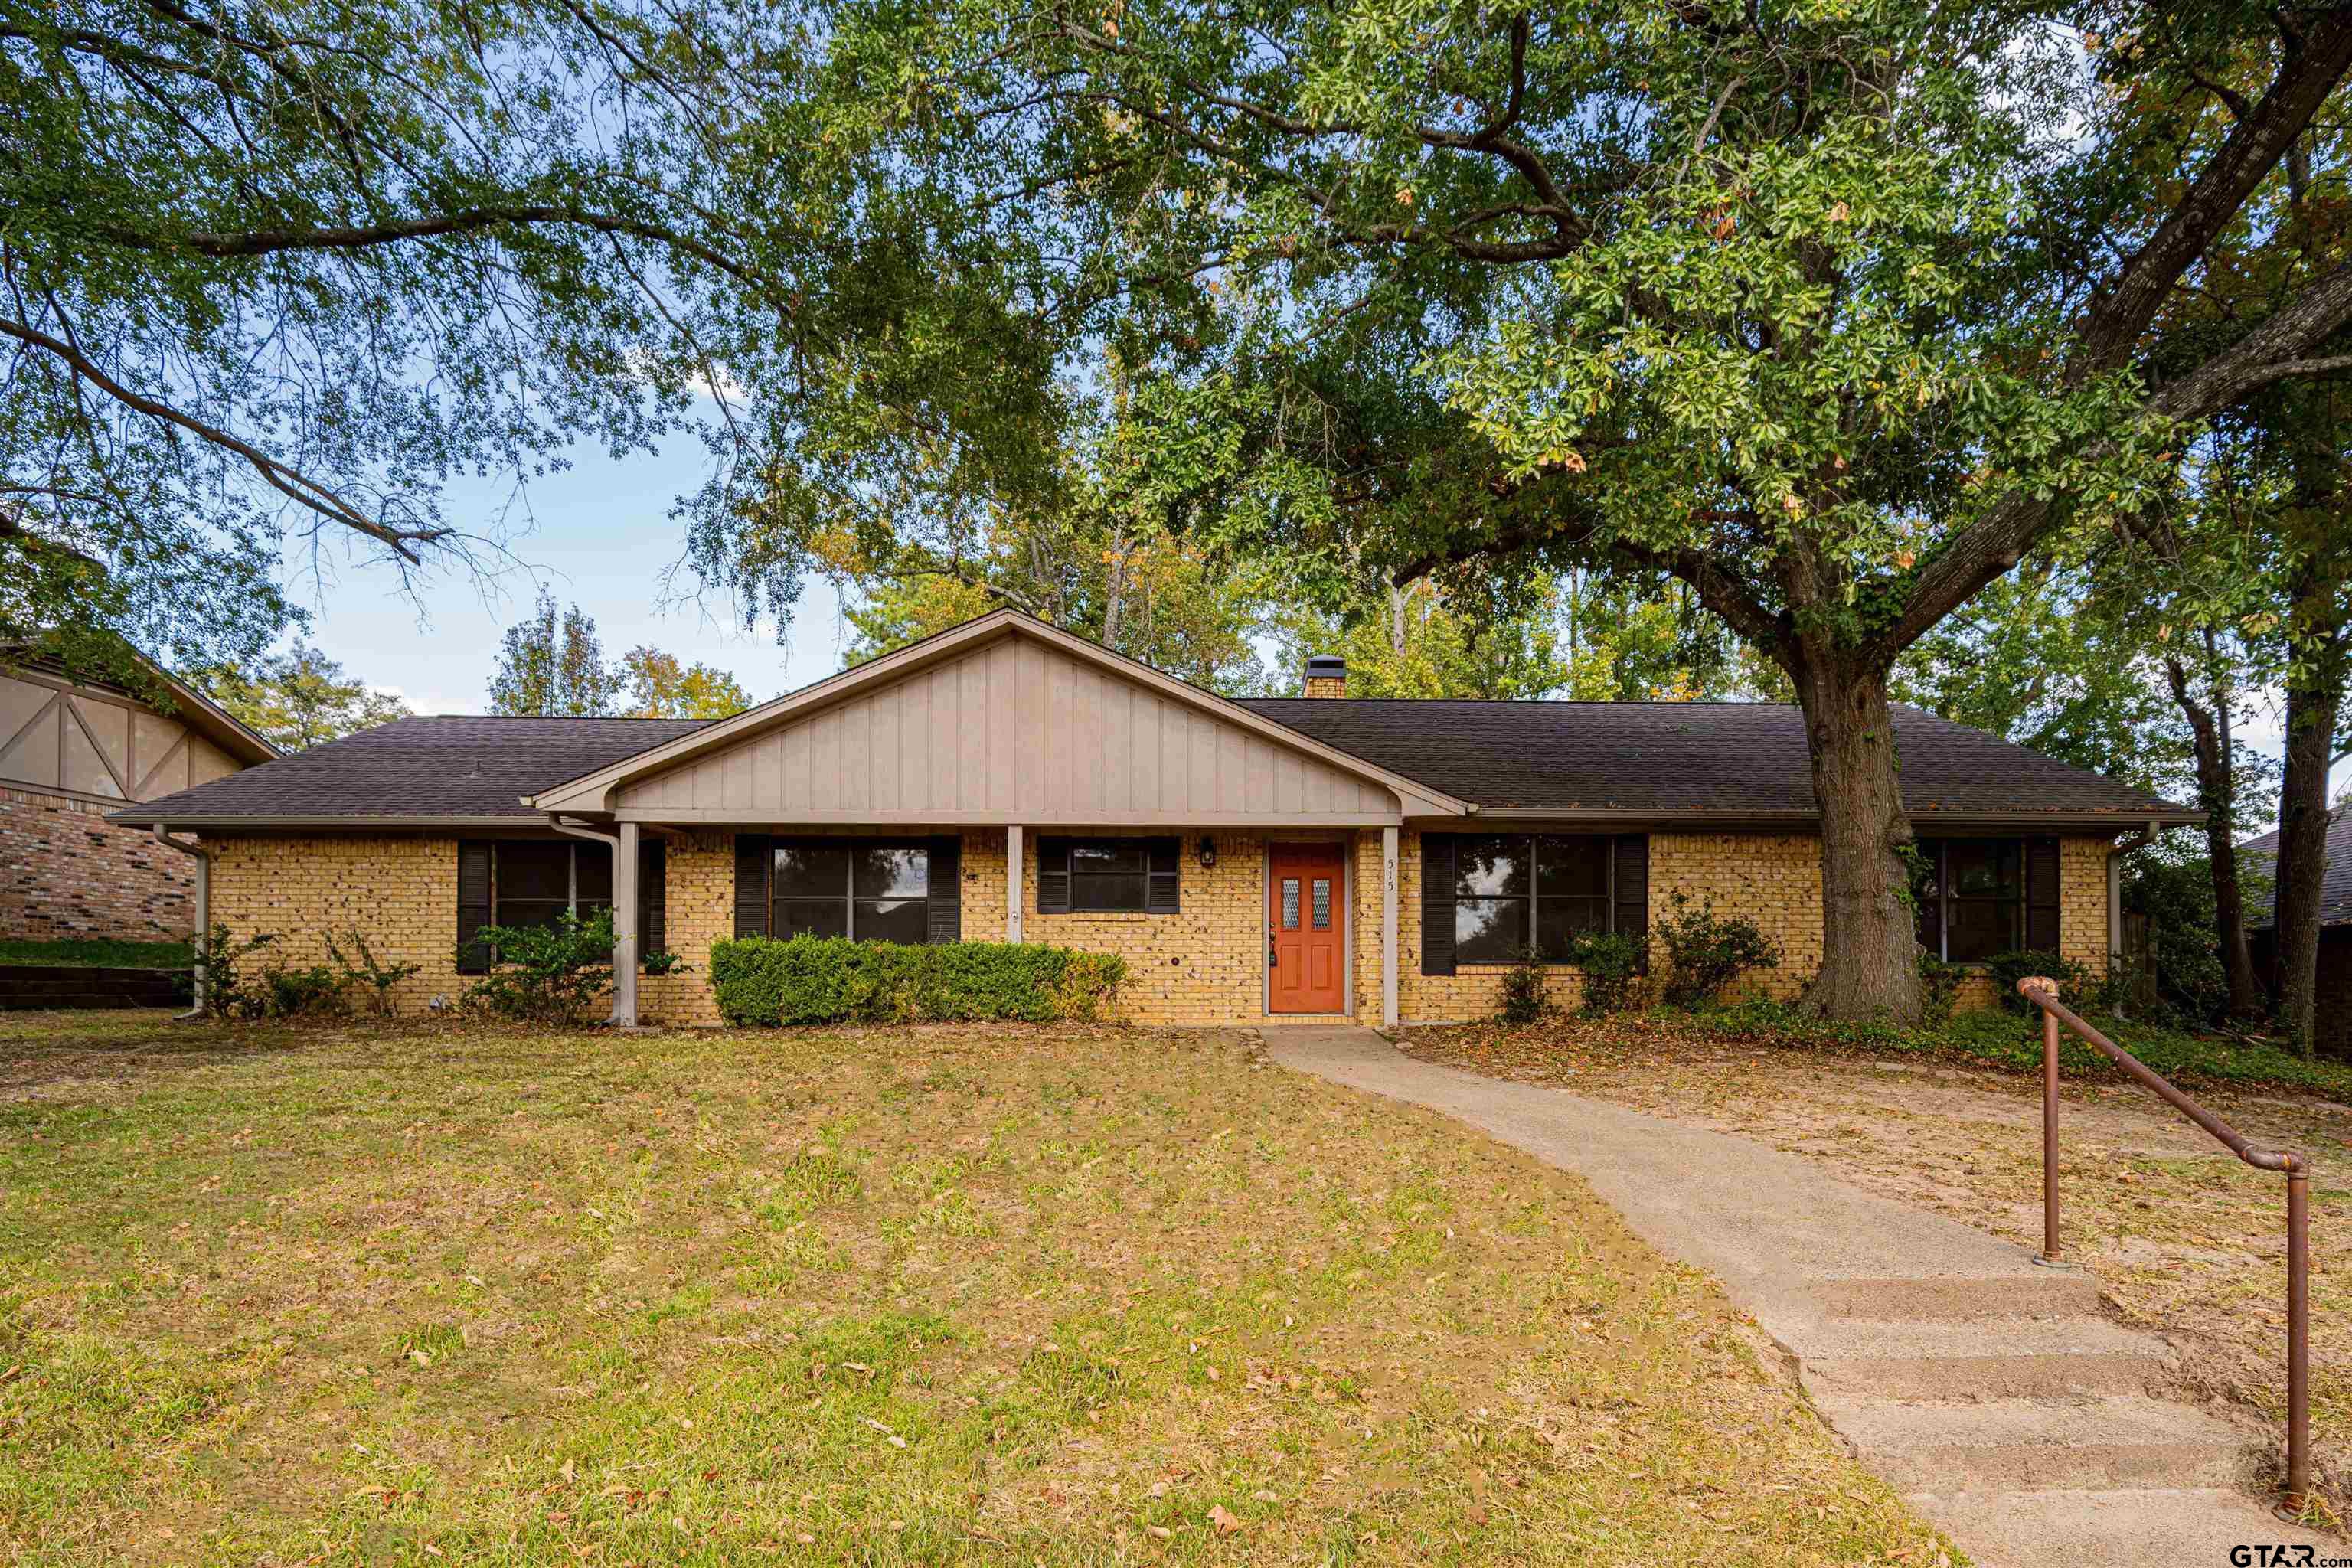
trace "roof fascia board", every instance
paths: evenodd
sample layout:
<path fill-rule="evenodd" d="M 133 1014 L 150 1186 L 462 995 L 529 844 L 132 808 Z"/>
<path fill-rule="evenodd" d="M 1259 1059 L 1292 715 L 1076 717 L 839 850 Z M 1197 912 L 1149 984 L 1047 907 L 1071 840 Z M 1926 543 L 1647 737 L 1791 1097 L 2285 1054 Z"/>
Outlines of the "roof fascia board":
<path fill-rule="evenodd" d="M 1253 732 L 1393 791 L 1405 815 L 1460 816 L 1474 809 L 1466 803 L 1325 743 L 1293 728 L 1012 609 L 995 611 L 690 733 L 520 799 L 521 804 L 541 811 L 603 812 L 613 810 L 612 793 L 622 784 L 740 742 L 787 720 L 813 714 L 872 685 L 886 684 L 1003 637 L 1025 635 L 1066 654 L 1106 668 Z"/>
<path fill-rule="evenodd" d="M 807 826 L 1010 826 L 1066 828 L 1191 827 L 1398 826 L 1406 820 L 1403 813 L 1124 812 L 940 811 L 917 813 L 873 811 L 802 813 L 782 823 L 747 819 L 739 809 L 621 808 L 607 814 L 612 820 L 654 826 L 665 824 L 726 825 L 768 832 Z M 1427 820 L 1451 822 L 1460 819 L 1444 816 Z"/>

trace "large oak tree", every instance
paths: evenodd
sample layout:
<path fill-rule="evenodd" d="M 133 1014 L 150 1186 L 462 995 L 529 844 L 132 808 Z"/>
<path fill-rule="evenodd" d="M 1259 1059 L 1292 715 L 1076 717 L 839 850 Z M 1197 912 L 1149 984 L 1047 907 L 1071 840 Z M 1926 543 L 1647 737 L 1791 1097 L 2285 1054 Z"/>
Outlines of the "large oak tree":
<path fill-rule="evenodd" d="M 892 188 L 921 191 L 947 237 L 1036 258 L 1026 319 L 1070 361 L 1109 344 L 1129 374 L 1200 384 L 1241 374 L 1284 387 L 1265 445 L 1328 468 L 1353 559 L 1381 561 L 1395 581 L 1584 563 L 1671 574 L 1788 677 L 1810 728 L 1829 934 L 1811 1003 L 1836 1016 L 1914 1016 L 1919 1005 L 1903 857 L 1911 838 L 1887 704 L 1895 659 L 2053 533 L 2140 507 L 2199 423 L 2268 384 L 2346 368 L 2329 341 L 2352 313 L 2352 268 L 2333 258 L 2260 318 L 2168 356 L 2168 310 L 2222 245 L 2259 247 L 2265 203 L 2292 149 L 2334 171 L 2339 149 L 2315 132 L 2352 61 L 2352 14 L 2336 7 L 2201 6 L 2189 35 L 2153 6 L 1590 1 L 1538 10 L 1407 0 L 1306 6 L 1276 0 L 1109 0 L 1097 5 L 846 5 L 829 36 L 898 149 Z M 2204 94 L 2203 73 L 2237 86 L 2230 113 L 2130 113 L 2134 93 Z"/>

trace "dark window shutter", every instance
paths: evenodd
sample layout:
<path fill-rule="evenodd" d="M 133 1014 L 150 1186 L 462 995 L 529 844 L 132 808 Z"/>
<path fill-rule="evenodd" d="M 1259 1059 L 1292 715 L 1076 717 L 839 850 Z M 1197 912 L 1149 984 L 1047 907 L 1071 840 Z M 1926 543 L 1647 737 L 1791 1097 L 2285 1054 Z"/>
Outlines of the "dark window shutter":
<path fill-rule="evenodd" d="M 463 974 L 487 974 L 489 965 L 489 950 L 477 936 L 482 927 L 491 923 L 493 846 L 488 841 L 461 841 L 457 847 L 457 973 Z"/>
<path fill-rule="evenodd" d="M 1066 837 L 1042 837 L 1036 840 L 1037 871 L 1037 913 L 1067 913 L 1070 908 L 1069 838 Z"/>
<path fill-rule="evenodd" d="M 1423 833 L 1420 837 L 1421 870 L 1421 973 L 1426 975 L 1450 975 L 1455 973 L 1455 847 L 1454 835 Z"/>
<path fill-rule="evenodd" d="M 769 888 L 772 867 L 772 838 L 765 835 L 737 835 L 735 841 L 735 935 L 739 938 L 769 935 L 770 910 Z"/>
<path fill-rule="evenodd" d="M 930 837 L 928 847 L 929 922 L 927 939 L 932 945 L 961 942 L 961 904 L 960 836 L 945 835 Z"/>
<path fill-rule="evenodd" d="M 2024 848 L 2026 895 L 2025 947 L 2028 951 L 2055 953 L 2060 950 L 2060 857 L 2058 841 L 2053 838 L 2027 839 Z"/>
<path fill-rule="evenodd" d="M 1146 910 L 1151 913 L 1180 913 L 1180 899 L 1181 839 L 1178 837 L 1156 837 L 1150 841 L 1149 874 Z"/>
<path fill-rule="evenodd" d="M 1619 836 L 1614 844 L 1613 931 L 1639 940 L 1646 935 L 1648 878 L 1648 843 L 1646 836 Z"/>
<path fill-rule="evenodd" d="M 666 853 L 664 844 L 656 840 L 640 842 L 637 892 L 640 954 L 667 951 L 666 915 Z"/>

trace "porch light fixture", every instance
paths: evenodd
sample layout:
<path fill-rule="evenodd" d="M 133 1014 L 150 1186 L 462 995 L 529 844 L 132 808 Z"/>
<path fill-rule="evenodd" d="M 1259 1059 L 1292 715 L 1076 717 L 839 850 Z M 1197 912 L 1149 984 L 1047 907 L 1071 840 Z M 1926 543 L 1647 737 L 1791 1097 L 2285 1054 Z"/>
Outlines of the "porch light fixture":
<path fill-rule="evenodd" d="M 1213 837 L 1204 834 L 1199 841 L 1198 860 L 1202 869 L 1213 869 L 1217 863 L 1217 850 Z"/>

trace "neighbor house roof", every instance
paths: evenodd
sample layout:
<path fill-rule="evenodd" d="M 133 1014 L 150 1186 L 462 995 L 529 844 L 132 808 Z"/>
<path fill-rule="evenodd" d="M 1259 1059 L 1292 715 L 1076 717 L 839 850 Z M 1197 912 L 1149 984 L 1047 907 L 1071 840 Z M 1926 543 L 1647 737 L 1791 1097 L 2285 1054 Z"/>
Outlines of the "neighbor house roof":
<path fill-rule="evenodd" d="M 439 716 L 401 719 L 111 816 L 134 823 L 164 820 L 193 826 L 257 823 L 531 824 L 544 818 L 520 802 L 520 795 L 667 742 L 709 721 L 635 719 Z"/>
<path fill-rule="evenodd" d="M 2324 926 L 2352 923 L 2352 808 L 2339 808 L 2333 816 L 2326 840 L 2326 868 L 2323 882 L 2321 922 Z M 2273 874 L 2281 834 L 2275 829 L 2237 847 L 2242 863 L 2250 858 L 2259 862 L 2266 874 Z M 2248 910 L 2247 925 L 2253 929 L 2267 929 L 2274 923 L 2275 907 L 2267 900 L 2262 900 L 2260 908 Z"/>
<path fill-rule="evenodd" d="M 1331 744 L 1475 803 L 1486 813 L 1811 819 L 1816 816 L 1804 720 L 1794 705 L 1759 703 L 1623 703 L 1335 699 L 1256 699 L 1242 705 Z M 2200 814 L 1916 708 L 1895 706 L 1894 723 L 1906 808 L 1926 819 L 2137 824 L 2154 816 L 2176 825 L 2202 820 Z"/>

